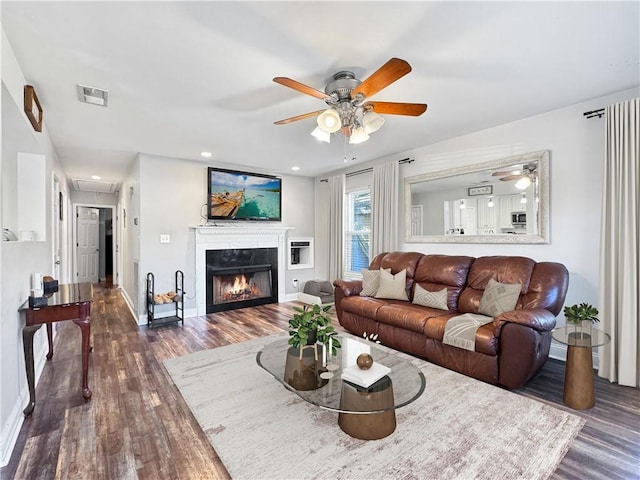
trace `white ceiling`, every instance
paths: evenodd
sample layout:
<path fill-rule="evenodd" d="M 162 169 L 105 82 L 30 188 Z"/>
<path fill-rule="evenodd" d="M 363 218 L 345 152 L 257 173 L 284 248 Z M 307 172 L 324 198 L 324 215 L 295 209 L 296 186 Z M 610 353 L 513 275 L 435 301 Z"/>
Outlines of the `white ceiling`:
<path fill-rule="evenodd" d="M 299 175 L 316 176 L 344 167 L 343 157 L 366 161 L 630 88 L 639 84 L 639 2 L 620 2 L 224 2 L 2 2 L 2 23 L 28 83 L 34 84 L 44 111 L 44 120 L 68 178 L 86 178 L 95 175 L 121 182 L 138 152 L 272 173 L 291 174 L 291 166 L 300 166 Z M 347 68 L 363 79 L 392 57 L 406 59 L 414 70 L 371 98 L 375 100 L 427 103 L 430 108 L 420 117 L 386 116 L 386 124 L 365 143 L 346 147 L 338 135 L 329 146 L 308 135 L 315 126 L 314 118 L 276 127 L 274 121 L 324 108 L 323 101 L 274 83 L 272 77 L 285 75 L 322 91 L 333 73 Z M 95 86 L 110 91 L 108 109 L 78 102 L 76 84 Z M 214 153 L 210 161 L 200 158 L 201 150 Z"/>

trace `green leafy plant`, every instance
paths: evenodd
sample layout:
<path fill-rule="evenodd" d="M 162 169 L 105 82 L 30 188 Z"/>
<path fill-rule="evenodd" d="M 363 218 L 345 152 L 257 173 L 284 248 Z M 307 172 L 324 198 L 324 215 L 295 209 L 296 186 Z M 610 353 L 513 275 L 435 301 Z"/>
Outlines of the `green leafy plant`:
<path fill-rule="evenodd" d="M 596 308 L 589 304 L 585 303 L 581 303 L 570 306 L 565 307 L 563 312 L 566 319 L 568 321 L 575 324 L 579 324 L 583 321 L 590 321 L 594 323 L 600 322 L 597 316 L 599 312 Z"/>
<path fill-rule="evenodd" d="M 307 345 L 310 339 L 314 344 L 313 337 L 316 336 L 316 342 L 332 348 L 332 355 L 337 354 L 337 348 L 341 347 L 339 340 L 337 338 L 337 333 L 331 323 L 331 318 L 329 314 L 332 305 L 321 306 L 317 304 L 300 307 L 294 306 L 293 308 L 295 312 L 293 316 L 289 321 L 289 333 L 290 337 L 288 342 L 292 347 L 297 348 L 301 346 Z"/>

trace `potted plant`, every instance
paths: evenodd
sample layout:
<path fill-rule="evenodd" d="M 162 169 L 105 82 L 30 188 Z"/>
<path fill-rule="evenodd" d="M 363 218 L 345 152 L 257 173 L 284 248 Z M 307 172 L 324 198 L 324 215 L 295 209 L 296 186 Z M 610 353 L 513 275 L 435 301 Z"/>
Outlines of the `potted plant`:
<path fill-rule="evenodd" d="M 341 346 L 337 338 L 337 333 L 331 323 L 331 318 L 328 312 L 331 309 L 332 305 L 321 306 L 317 304 L 300 307 L 294 306 L 293 308 L 295 312 L 289 322 L 289 333 L 290 337 L 288 343 L 294 348 L 319 343 L 325 346 L 325 349 L 331 349 L 331 354 L 336 355 L 337 349 Z"/>
<path fill-rule="evenodd" d="M 600 321 L 597 316 L 600 312 L 596 308 L 589 304 L 585 303 L 581 303 L 565 307 L 563 311 L 565 317 L 567 321 L 575 325 L 576 329 L 576 335 L 586 339 L 586 330 L 590 338 L 592 324 Z"/>

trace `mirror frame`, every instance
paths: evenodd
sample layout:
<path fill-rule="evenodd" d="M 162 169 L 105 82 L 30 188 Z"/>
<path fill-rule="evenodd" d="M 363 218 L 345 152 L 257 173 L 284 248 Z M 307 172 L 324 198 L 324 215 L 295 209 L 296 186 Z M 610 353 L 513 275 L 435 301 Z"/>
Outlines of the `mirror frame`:
<path fill-rule="evenodd" d="M 549 244 L 549 165 L 550 153 L 548 149 L 525 154 L 512 156 L 491 161 L 464 166 L 446 170 L 437 171 L 405 178 L 405 242 L 410 243 L 478 243 L 495 244 Z M 433 235 L 411 236 L 411 186 L 417 183 L 487 170 L 492 170 L 527 162 L 538 161 L 539 197 L 539 233 L 535 235 L 511 235 L 507 234 L 499 235 Z"/>

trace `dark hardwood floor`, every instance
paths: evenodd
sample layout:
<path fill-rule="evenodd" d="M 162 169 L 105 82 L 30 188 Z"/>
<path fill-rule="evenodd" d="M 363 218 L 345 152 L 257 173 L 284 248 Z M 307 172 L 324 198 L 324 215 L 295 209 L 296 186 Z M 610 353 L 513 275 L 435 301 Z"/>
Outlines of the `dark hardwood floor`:
<path fill-rule="evenodd" d="M 163 367 L 162 360 L 193 352 L 285 331 L 292 304 L 270 305 L 186 319 L 185 325 L 151 330 L 137 327 L 118 290 L 96 285 L 91 317 L 93 345 L 89 384 L 94 393 L 92 401 L 85 404 L 82 399 L 80 380 L 80 330 L 71 322 L 61 322 L 53 360 L 47 363 L 37 388 L 37 403 L 33 416 L 25 420 L 9 464 L 0 471 L 1 479 L 226 479 L 228 474 Z M 553 478 L 558 479 L 640 479 L 640 397 L 638 389 L 622 387 L 596 377 L 596 407 L 587 411 L 573 411 L 562 404 L 564 363 L 550 359 L 538 376 L 517 392 L 579 415 L 587 421 Z"/>

